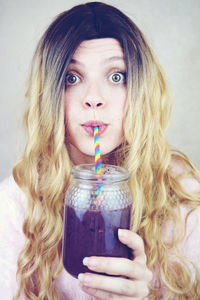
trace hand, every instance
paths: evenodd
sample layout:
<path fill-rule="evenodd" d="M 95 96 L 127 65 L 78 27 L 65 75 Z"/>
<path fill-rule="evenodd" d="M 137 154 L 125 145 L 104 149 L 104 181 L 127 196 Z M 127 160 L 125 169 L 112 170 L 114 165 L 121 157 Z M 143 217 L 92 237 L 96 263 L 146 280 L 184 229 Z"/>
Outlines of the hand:
<path fill-rule="evenodd" d="M 152 272 L 146 267 L 146 256 L 144 250 L 144 244 L 142 239 L 135 233 L 125 229 L 118 231 L 119 240 L 130 248 L 132 249 L 134 259 L 132 260 L 124 258 L 98 257 L 89 257 L 84 259 L 84 264 L 90 269 L 94 271 L 113 275 L 124 276 L 122 277 L 113 277 L 90 273 L 79 274 L 79 278 L 83 291 L 99 299 L 108 300 L 108 299 L 121 300 L 142 300 L 149 294 L 148 285 L 152 278 Z"/>

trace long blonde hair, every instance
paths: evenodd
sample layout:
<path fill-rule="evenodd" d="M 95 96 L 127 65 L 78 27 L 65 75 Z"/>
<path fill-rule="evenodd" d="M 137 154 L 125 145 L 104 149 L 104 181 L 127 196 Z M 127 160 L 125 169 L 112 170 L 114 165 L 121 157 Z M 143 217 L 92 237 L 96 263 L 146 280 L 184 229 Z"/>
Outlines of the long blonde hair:
<path fill-rule="evenodd" d="M 113 163 L 125 166 L 130 171 L 130 186 L 134 199 L 132 229 L 140 234 L 144 240 L 148 266 L 153 270 L 157 278 L 158 289 L 152 288 L 150 299 L 160 299 L 161 280 L 167 285 L 168 291 L 162 299 L 188 299 L 197 299 L 200 293 L 197 289 L 198 277 L 193 283 L 190 274 L 190 270 L 184 262 L 184 258 L 177 254 L 177 260 L 169 260 L 167 253 L 169 246 L 176 249 L 178 244 L 184 237 L 184 221 L 182 221 L 180 235 L 178 239 L 175 231 L 171 242 L 167 244 L 162 237 L 162 225 L 168 220 L 172 220 L 176 227 L 180 219 L 179 209 L 175 214 L 175 207 L 179 208 L 181 202 L 194 208 L 200 205 L 200 194 L 187 194 L 173 175 L 169 166 L 172 158 L 178 159 L 187 166 L 191 176 L 200 179 L 200 175 L 187 157 L 180 153 L 173 153 L 164 134 L 171 116 L 172 103 L 161 67 L 154 57 L 142 34 L 135 24 L 121 12 L 112 6 L 97 2 L 77 6 L 59 15 L 49 27 L 41 39 L 34 55 L 26 96 L 28 101 L 27 110 L 24 117 L 27 136 L 27 142 L 23 155 L 12 170 L 15 180 L 25 193 L 27 197 L 28 207 L 23 227 L 23 231 L 26 237 L 26 243 L 19 257 L 17 274 L 19 283 L 19 289 L 14 299 L 19 299 L 22 294 L 29 300 L 38 299 L 58 300 L 59 296 L 55 286 L 55 280 L 63 269 L 61 256 L 64 196 L 69 184 L 72 164 L 68 155 L 65 138 L 64 100 L 65 86 L 65 76 L 68 65 L 76 49 L 81 42 L 88 39 L 107 37 L 117 38 L 123 47 L 127 69 L 127 86 L 128 94 L 124 120 L 124 127 L 125 143 L 106 158 Z"/>

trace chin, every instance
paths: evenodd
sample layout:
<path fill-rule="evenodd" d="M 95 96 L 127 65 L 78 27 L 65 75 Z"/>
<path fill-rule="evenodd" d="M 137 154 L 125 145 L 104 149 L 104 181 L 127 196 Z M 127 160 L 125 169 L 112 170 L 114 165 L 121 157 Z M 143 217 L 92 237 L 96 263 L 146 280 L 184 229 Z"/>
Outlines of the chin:
<path fill-rule="evenodd" d="M 120 144 L 119 145 L 115 145 L 112 147 L 113 146 L 109 147 L 108 146 L 104 147 L 103 145 L 101 146 L 100 144 L 100 153 L 101 157 L 104 156 L 108 155 L 110 153 L 116 149 Z M 86 154 L 84 155 L 93 156 L 93 158 L 95 154 L 93 149 L 93 151 L 88 151 L 88 149 L 85 150 L 87 151 L 82 151 L 82 153 Z"/>

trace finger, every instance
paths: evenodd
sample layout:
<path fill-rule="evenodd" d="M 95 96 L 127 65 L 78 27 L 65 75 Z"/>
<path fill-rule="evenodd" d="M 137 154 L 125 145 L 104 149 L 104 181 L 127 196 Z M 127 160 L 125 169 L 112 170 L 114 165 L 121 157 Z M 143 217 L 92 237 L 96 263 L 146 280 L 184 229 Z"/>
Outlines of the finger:
<path fill-rule="evenodd" d="M 83 273 L 85 274 L 79 274 L 78 278 L 81 282 L 82 285 L 96 289 L 101 290 L 103 290 L 107 292 L 121 295 L 137 297 L 139 296 L 141 297 L 145 297 L 148 293 L 148 288 L 147 283 L 143 281 L 139 281 L 135 280 L 135 281 L 122 278 L 123 277 L 112 277 L 87 273 Z"/>
<path fill-rule="evenodd" d="M 146 264 L 146 257 L 144 248 L 144 244 L 142 238 L 137 234 L 129 230 L 123 229 L 119 229 L 118 232 L 118 236 L 120 241 L 124 244 L 131 248 L 133 252 L 134 258 L 135 259 L 140 262 Z"/>
<path fill-rule="evenodd" d="M 152 274 L 144 265 L 137 261 L 124 258 L 106 257 L 90 257 L 88 258 L 84 258 L 83 262 L 87 267 L 93 271 L 101 273 L 105 273 L 111 275 L 123 276 L 128 277 L 132 279 L 144 280 L 149 282 L 152 278 Z"/>
<path fill-rule="evenodd" d="M 101 300 L 99 299 L 106 300 L 114 299 L 117 300 L 134 300 L 138 299 L 138 298 L 126 296 L 119 295 L 110 293 L 103 290 L 96 289 L 84 286 L 81 286 L 82 290 L 90 295 L 95 297 L 95 300 Z"/>

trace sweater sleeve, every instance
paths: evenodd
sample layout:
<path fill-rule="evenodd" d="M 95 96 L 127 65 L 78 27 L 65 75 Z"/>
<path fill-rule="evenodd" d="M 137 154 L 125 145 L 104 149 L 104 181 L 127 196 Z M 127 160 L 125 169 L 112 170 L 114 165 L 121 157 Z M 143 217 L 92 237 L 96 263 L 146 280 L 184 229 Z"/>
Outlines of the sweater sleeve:
<path fill-rule="evenodd" d="M 189 260 L 197 267 L 200 273 L 200 215 L 200 206 L 198 206 L 194 209 L 188 205 L 180 204 L 180 214 L 184 221 L 186 225 L 186 234 L 184 239 L 178 247 L 180 251 L 181 255 L 185 256 Z M 180 180 L 182 186 L 187 192 L 197 194 L 195 193 L 200 193 L 200 182 L 193 178 L 184 178 Z M 163 236 L 166 241 L 171 241 L 172 234 L 174 230 L 174 225 L 172 222 L 168 221 L 164 227 Z M 195 276 L 195 271 L 193 267 L 192 270 L 193 276 Z M 177 230 L 178 233 L 178 227 Z"/>
<path fill-rule="evenodd" d="M 22 230 L 27 204 L 27 199 L 22 191 L 14 181 L 13 176 L 0 183 L 0 299 L 12 300 L 17 291 L 17 282 L 16 277 L 18 256 L 23 248 L 25 241 L 25 237 Z M 71 299 L 92 300 L 93 298 L 82 291 L 77 280 L 71 276 L 64 270 L 63 270 L 56 280 L 56 285 L 61 299 Z M 24 300 L 24 298 L 20 298 L 20 300 Z"/>
<path fill-rule="evenodd" d="M 180 214 L 184 221 L 186 225 L 186 234 L 184 239 L 178 247 L 180 251 L 180 254 L 184 256 L 194 264 L 197 268 L 200 273 L 200 206 L 198 206 L 194 209 L 188 205 L 180 204 Z M 185 177 L 178 180 L 184 190 L 189 193 L 196 194 L 200 194 L 200 182 L 196 179 L 192 177 Z M 168 220 L 164 227 L 163 234 L 163 238 L 167 241 L 171 241 L 172 234 L 174 230 L 174 224 Z M 175 177 L 181 175 L 185 170 L 186 172 L 184 165 L 178 161 L 173 161 L 173 173 Z M 192 278 L 195 278 L 195 272 L 196 274 L 195 268 L 192 267 L 192 264 L 190 264 L 192 273 Z M 168 252 L 173 254 L 173 249 Z M 178 233 L 178 227 L 177 230 Z"/>
<path fill-rule="evenodd" d="M 19 188 L 12 177 L 11 177 L 4 180 L 0 185 L 0 268 L 1 272 L 0 281 L 0 298 L 3 299 L 11 300 L 16 293 L 17 289 L 16 275 L 17 267 L 17 262 L 19 254 L 24 245 L 25 239 L 24 235 L 22 231 L 23 220 L 26 207 L 26 199 L 24 194 Z"/>

